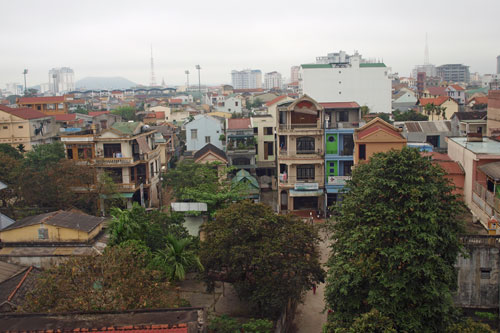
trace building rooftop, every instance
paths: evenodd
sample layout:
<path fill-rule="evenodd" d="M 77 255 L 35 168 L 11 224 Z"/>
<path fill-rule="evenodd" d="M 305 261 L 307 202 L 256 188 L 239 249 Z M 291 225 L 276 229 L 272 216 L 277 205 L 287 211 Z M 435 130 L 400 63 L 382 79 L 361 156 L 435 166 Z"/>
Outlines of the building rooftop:
<path fill-rule="evenodd" d="M 248 129 L 252 128 L 250 118 L 231 118 L 233 119 L 228 119 L 228 125 L 227 129 L 230 130 L 244 129 Z"/>
<path fill-rule="evenodd" d="M 449 137 L 448 139 L 462 146 L 476 154 L 491 154 L 495 155 L 500 154 L 500 142 L 489 138 L 483 137 L 483 142 L 467 142 L 467 137 Z"/>
<path fill-rule="evenodd" d="M 19 98 L 18 103 L 21 104 L 34 104 L 55 103 L 63 103 L 65 100 L 64 96 L 50 96 L 46 97 L 23 97 Z"/>
<path fill-rule="evenodd" d="M 326 109 L 335 109 L 360 108 L 359 104 L 355 102 L 331 102 L 327 103 L 318 103 Z"/>
<path fill-rule="evenodd" d="M 0 110 L 4 111 L 13 115 L 20 118 L 28 120 L 33 119 L 44 118 L 49 117 L 49 116 L 39 111 L 29 108 L 12 108 L 2 105 L 0 105 Z"/>
<path fill-rule="evenodd" d="M 121 132 L 128 135 L 134 135 L 134 132 L 141 123 L 139 122 L 115 122 L 112 126 L 112 128 Z"/>

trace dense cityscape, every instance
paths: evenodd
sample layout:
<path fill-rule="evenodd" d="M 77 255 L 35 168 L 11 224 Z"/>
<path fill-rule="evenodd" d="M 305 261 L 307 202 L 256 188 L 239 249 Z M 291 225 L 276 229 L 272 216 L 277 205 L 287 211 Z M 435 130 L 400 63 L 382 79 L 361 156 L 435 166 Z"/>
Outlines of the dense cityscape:
<path fill-rule="evenodd" d="M 299 50 L 275 63 L 271 45 L 259 36 L 263 46 L 249 62 L 230 30 L 223 31 L 226 51 L 232 46 L 241 59 L 224 58 L 224 66 L 210 59 L 213 50 L 201 41 L 198 60 L 181 62 L 173 57 L 179 53 L 192 60 L 186 32 L 165 31 L 165 40 L 176 33 L 186 38 L 186 50 L 170 41 L 174 70 L 165 70 L 165 43 L 143 23 L 134 28 L 149 47 L 141 54 L 143 66 L 138 76 L 126 63 L 139 52 L 113 55 L 119 70 L 102 69 L 109 60 L 96 57 L 83 67 L 76 56 L 52 57 L 49 67 L 44 56 L 22 66 L 8 50 L 0 70 L 0 332 L 274 332 L 278 333 L 437 332 L 497 332 L 500 325 L 500 56 L 466 56 L 457 52 L 444 53 L 434 34 L 418 30 L 422 60 L 409 66 L 393 55 L 397 45 L 385 50 L 370 47 L 369 37 L 350 52 L 340 43 L 328 48 L 313 48 L 315 41 L 296 40 L 308 53 Z M 76 26 L 90 31 L 109 18 L 97 13 L 93 22 L 79 21 L 89 8 L 74 16 Z M 142 16 L 133 5 L 113 3 L 125 18 Z M 135 41 L 135 31 L 126 29 L 109 37 L 110 49 L 124 35 Z M 200 36 L 219 26 L 215 21 L 203 28 L 194 21 L 190 24 Z M 162 4 L 147 9 L 152 17 L 163 11 L 171 15 Z M 231 12 L 222 10 L 213 17 L 229 17 Z M 19 13 L 19 4 L 9 4 L 12 13 Z M 233 22 L 234 31 L 249 32 Z M 309 20 L 309 8 L 303 12 L 304 23 Z M 80 53 L 96 46 L 81 46 Z M 39 18 L 26 25 L 30 30 Z"/>

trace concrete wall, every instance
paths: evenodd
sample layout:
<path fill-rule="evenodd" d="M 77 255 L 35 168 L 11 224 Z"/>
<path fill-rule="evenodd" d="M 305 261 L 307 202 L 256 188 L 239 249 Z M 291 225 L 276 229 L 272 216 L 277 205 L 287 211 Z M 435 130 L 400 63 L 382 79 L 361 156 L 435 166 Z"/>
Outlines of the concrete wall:
<path fill-rule="evenodd" d="M 219 139 L 220 135 L 224 134 L 223 129 L 222 123 L 214 118 L 206 115 L 199 115 L 194 118 L 196 119 L 186 124 L 186 151 L 196 151 L 201 149 L 206 145 L 205 138 L 206 136 L 210 136 L 210 143 L 222 150 L 223 148 L 222 143 Z M 192 138 L 191 130 L 196 128 L 197 132 L 197 138 Z"/>
<path fill-rule="evenodd" d="M 499 306 L 499 275 L 500 245 L 497 238 L 472 236 L 464 239 L 465 247 L 468 253 L 468 257 L 459 256 L 456 263 L 458 271 L 458 289 L 454 297 L 455 305 L 462 307 L 487 308 L 495 308 Z"/>

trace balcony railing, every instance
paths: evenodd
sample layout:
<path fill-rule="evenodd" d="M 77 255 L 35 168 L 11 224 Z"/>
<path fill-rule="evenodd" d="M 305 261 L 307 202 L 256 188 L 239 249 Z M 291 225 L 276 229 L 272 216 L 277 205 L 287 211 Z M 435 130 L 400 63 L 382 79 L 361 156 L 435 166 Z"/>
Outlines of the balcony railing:
<path fill-rule="evenodd" d="M 285 184 L 290 184 L 292 185 L 296 183 L 315 183 L 322 184 L 323 182 L 323 177 L 322 175 L 318 175 L 313 178 L 305 178 L 293 176 L 289 176 L 285 174 L 280 174 L 279 179 L 280 179 L 280 183 Z"/>
<path fill-rule="evenodd" d="M 360 127 L 360 122 L 329 122 L 331 123 L 327 123 L 327 129 L 333 129 L 352 128 L 356 128 Z"/>
<path fill-rule="evenodd" d="M 317 124 L 319 123 L 310 123 L 308 124 L 280 124 L 279 127 L 280 130 L 320 130 L 321 128 L 322 127 Z"/>
<path fill-rule="evenodd" d="M 499 215 L 500 211 L 500 199 L 496 197 L 494 193 L 489 191 L 481 184 L 476 182 L 473 187 L 472 199 L 474 203 L 482 209 L 486 214 L 490 216 Z"/>
<path fill-rule="evenodd" d="M 134 162 L 134 158 L 130 157 L 122 157 L 120 158 L 96 158 L 95 160 L 95 164 L 100 165 L 106 165 L 110 166 L 117 165 L 124 165 L 133 164 Z"/>
<path fill-rule="evenodd" d="M 323 151 L 322 149 L 308 150 L 302 150 L 294 151 L 285 149 L 281 148 L 283 149 L 280 149 L 280 156 L 294 157 L 298 156 L 307 157 L 302 155 L 317 155 L 321 156 L 323 155 Z"/>

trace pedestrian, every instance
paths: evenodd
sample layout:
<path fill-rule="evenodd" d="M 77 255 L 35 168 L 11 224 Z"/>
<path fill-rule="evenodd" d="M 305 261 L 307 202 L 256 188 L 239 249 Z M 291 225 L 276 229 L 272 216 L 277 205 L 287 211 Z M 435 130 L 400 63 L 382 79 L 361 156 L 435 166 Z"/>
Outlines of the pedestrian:
<path fill-rule="evenodd" d="M 312 289 L 313 289 L 313 293 L 315 296 L 316 292 L 316 284 L 313 284 Z"/>

